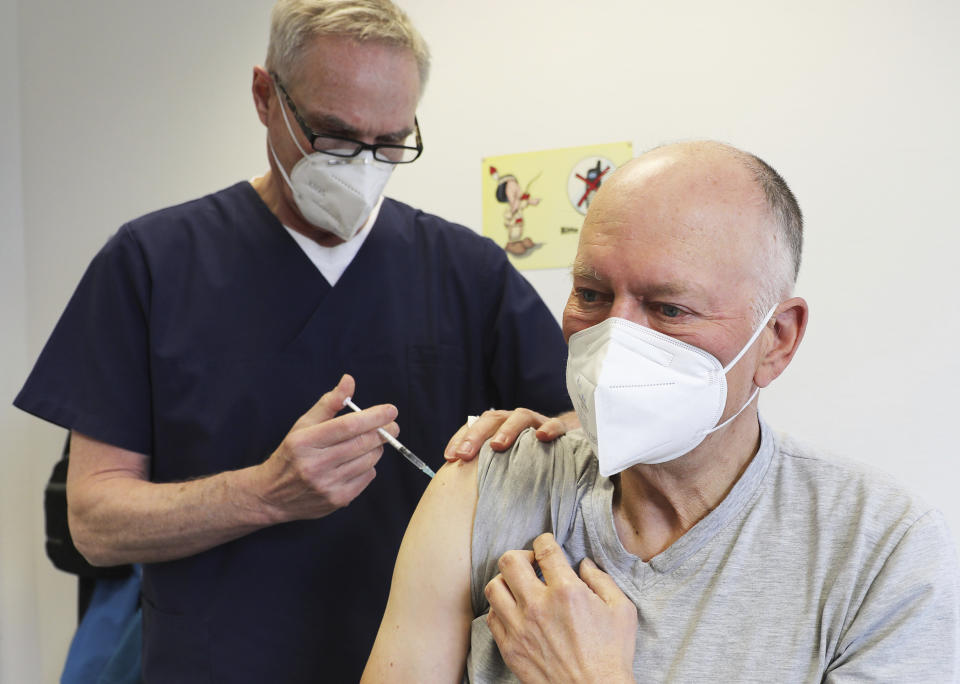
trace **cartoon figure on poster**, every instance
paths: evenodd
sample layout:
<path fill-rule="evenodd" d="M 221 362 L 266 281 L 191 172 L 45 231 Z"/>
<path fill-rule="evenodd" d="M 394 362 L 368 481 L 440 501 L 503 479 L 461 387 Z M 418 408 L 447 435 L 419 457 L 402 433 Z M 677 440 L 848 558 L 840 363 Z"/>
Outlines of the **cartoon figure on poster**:
<path fill-rule="evenodd" d="M 488 169 L 496 184 L 495 195 L 498 202 L 507 205 L 503 214 L 503 224 L 507 232 L 507 242 L 503 249 L 516 256 L 522 256 L 543 245 L 536 243 L 528 236 L 524 236 L 524 210 L 531 206 L 537 206 L 540 202 L 540 198 L 534 197 L 530 194 L 530 188 L 539 175 L 535 176 L 523 190 L 516 176 L 512 174 L 500 175 L 496 167 L 492 166 Z"/>
<path fill-rule="evenodd" d="M 632 157 L 632 144 L 621 142 L 542 150 L 483 157 L 478 169 L 481 173 L 481 201 L 483 234 L 502 247 L 515 267 L 522 270 L 551 269 L 569 269 L 576 253 L 579 234 L 587 209 L 598 190 L 614 170 Z"/>

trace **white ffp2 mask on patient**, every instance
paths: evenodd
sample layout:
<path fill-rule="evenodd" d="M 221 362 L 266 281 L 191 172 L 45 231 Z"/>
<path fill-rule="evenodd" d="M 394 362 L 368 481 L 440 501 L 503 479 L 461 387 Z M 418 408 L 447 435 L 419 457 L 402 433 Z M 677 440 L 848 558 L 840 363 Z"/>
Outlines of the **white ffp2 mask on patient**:
<path fill-rule="evenodd" d="M 726 374 L 749 349 L 765 327 L 775 307 L 769 311 L 756 331 L 737 356 L 724 368 L 714 356 L 699 348 L 622 318 L 611 318 L 570 336 L 566 374 L 567 388 L 583 429 L 596 451 L 601 475 L 608 477 L 636 464 L 657 464 L 677 458 L 697 447 L 707 435 L 725 426 L 744 410 L 758 393 L 759 387 L 734 416 L 717 426 L 726 402 Z"/>

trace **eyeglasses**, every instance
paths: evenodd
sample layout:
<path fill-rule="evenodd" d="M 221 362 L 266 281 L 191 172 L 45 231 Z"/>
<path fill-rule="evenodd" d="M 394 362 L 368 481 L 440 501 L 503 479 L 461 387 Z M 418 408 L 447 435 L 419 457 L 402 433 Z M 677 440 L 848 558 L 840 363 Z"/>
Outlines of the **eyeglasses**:
<path fill-rule="evenodd" d="M 314 151 L 342 158 L 352 158 L 357 156 L 364 150 L 370 150 L 377 161 L 393 164 L 409 163 L 414 161 L 422 154 L 423 146 L 418 122 L 415 116 L 415 126 L 413 134 L 415 138 L 415 146 L 382 143 L 368 144 L 354 139 L 317 132 L 311 129 L 299 113 L 289 94 L 276 73 L 270 73 L 282 93 L 291 112 Z"/>

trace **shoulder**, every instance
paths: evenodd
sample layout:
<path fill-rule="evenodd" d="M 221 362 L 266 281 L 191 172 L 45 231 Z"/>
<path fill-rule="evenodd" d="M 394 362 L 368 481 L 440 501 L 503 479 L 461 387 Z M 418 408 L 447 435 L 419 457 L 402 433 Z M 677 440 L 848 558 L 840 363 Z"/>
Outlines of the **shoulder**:
<path fill-rule="evenodd" d="M 492 240 L 463 225 L 413 207 L 392 198 L 385 198 L 380 217 L 383 221 L 389 221 L 399 229 L 403 237 L 420 241 L 436 249 L 447 251 L 453 254 L 471 254 L 475 257 L 480 254 L 486 258 L 507 264 L 506 254 Z"/>
<path fill-rule="evenodd" d="M 122 230 L 128 231 L 133 239 L 146 245 L 200 231 L 218 228 L 224 229 L 241 220 L 250 221 L 262 217 L 263 212 L 269 212 L 259 199 L 256 192 L 248 182 L 243 181 L 216 192 L 145 214 L 125 224 Z"/>
<path fill-rule="evenodd" d="M 897 529 L 903 532 L 919 519 L 936 512 L 932 506 L 910 491 L 888 474 L 863 462 L 829 452 L 788 435 L 779 434 L 777 438 L 779 459 L 777 484 L 789 494 L 808 499 L 814 507 L 826 507 L 833 511 L 833 518 L 838 522 L 845 519 L 860 526 L 862 533 L 875 540 L 886 536 Z"/>
<path fill-rule="evenodd" d="M 778 499 L 780 516 L 799 534 L 807 534 L 811 572 L 826 581 L 819 610 L 827 617 L 836 615 L 835 653 L 829 669 L 840 679 L 864 671 L 889 673 L 880 679 L 924 681 L 947 681 L 946 672 L 954 672 L 960 661 L 957 650 L 960 634 L 960 570 L 955 543 L 942 513 L 886 474 L 860 461 L 823 452 L 789 436 L 779 436 L 779 463 L 775 469 L 776 481 L 784 495 Z"/>
<path fill-rule="evenodd" d="M 541 443 L 531 428 L 520 435 L 514 446 L 502 453 L 494 452 L 486 444 L 477 459 L 477 479 L 478 497 L 472 537 L 472 595 L 474 615 L 482 614 L 487 606 L 482 587 L 497 573 L 497 561 L 504 552 L 514 549 L 532 548 L 532 539 L 544 532 L 552 532 L 561 542 L 569 536 L 584 496 L 598 480 L 597 463 L 589 444 L 578 429 L 550 443 Z"/>
<path fill-rule="evenodd" d="M 276 255 L 287 237 L 276 218 L 263 203 L 250 183 L 243 181 L 222 190 L 185 202 L 145 214 L 126 223 L 112 236 L 99 255 L 101 259 L 126 264 L 149 273 L 152 281 L 157 285 L 172 286 L 201 271 L 215 273 L 263 261 L 267 255 Z"/>
<path fill-rule="evenodd" d="M 481 496 L 488 490 L 496 493 L 512 491 L 552 495 L 562 493 L 563 489 L 578 489 L 597 477 L 597 461 L 590 445 L 580 429 L 574 430 L 551 442 L 542 442 L 537 439 L 534 429 L 528 428 L 518 438 L 511 448 L 501 453 L 495 452 L 486 444 L 478 457 L 478 489 Z"/>
<path fill-rule="evenodd" d="M 780 436 L 770 484 L 775 515 L 785 536 L 795 540 L 805 540 L 804 547 L 817 549 L 818 563 L 846 569 L 854 596 L 874 585 L 882 574 L 895 575 L 902 573 L 915 577 L 925 576 L 933 585 L 944 580 L 944 568 L 957 568 L 956 545 L 941 512 L 888 475 L 868 465 L 848 458 L 830 454 L 788 436 Z"/>

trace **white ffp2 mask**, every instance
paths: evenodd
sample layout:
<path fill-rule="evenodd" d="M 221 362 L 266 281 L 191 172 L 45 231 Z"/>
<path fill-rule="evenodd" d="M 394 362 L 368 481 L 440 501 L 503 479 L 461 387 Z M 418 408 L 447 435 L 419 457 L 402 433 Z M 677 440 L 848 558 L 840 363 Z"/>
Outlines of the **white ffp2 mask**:
<path fill-rule="evenodd" d="M 774 306 L 736 357 L 725 368 L 711 353 L 622 318 L 611 318 L 570 336 L 566 374 L 567 389 L 584 431 L 596 451 L 601 475 L 610 476 L 636 464 L 657 464 L 677 458 L 697 447 L 708 434 L 725 426 L 744 410 L 757 394 L 759 387 L 739 411 L 721 425 L 717 425 L 726 404 L 726 373 L 750 348 L 764 328 Z"/>
<path fill-rule="evenodd" d="M 354 158 L 341 158 L 318 152 L 308 153 L 302 148 L 293 131 L 285 110 L 281 103 L 281 112 L 289 134 L 303 156 L 295 165 L 288 176 L 279 160 L 269 139 L 268 143 L 282 177 L 290 188 L 297 207 L 306 220 L 318 227 L 334 234 L 346 241 L 354 237 L 370 215 L 392 173 L 394 165 L 374 159 L 371 151 L 367 150 Z M 277 91 L 278 102 L 282 102 L 279 91 Z"/>

